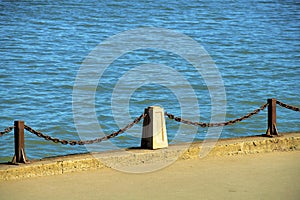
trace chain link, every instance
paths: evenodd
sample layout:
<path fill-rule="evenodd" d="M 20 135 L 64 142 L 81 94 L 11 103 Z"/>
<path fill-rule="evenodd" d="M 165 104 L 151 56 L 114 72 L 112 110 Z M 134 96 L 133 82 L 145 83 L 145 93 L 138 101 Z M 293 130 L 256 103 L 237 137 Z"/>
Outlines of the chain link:
<path fill-rule="evenodd" d="M 276 99 L 276 104 L 280 105 L 282 107 L 292 110 L 296 111 L 300 111 L 300 108 L 286 104 L 277 100 Z"/>
<path fill-rule="evenodd" d="M 5 134 L 6 134 L 10 132 L 14 129 L 14 126 L 9 126 L 11 127 L 6 127 L 8 128 L 4 129 L 4 131 L 0 132 L 0 137 L 4 135 Z"/>
<path fill-rule="evenodd" d="M 146 117 L 146 114 L 142 114 L 133 121 L 123 128 L 109 135 L 105 136 L 101 138 L 97 138 L 92 140 L 88 140 L 78 141 L 73 140 L 69 141 L 65 140 L 61 140 L 57 138 L 54 138 L 50 136 L 44 134 L 39 131 L 37 131 L 26 125 L 24 125 L 24 128 L 31 133 L 35 134 L 37 136 L 46 139 L 44 140 L 49 140 L 55 143 L 60 143 L 66 145 L 68 144 L 73 145 L 80 145 L 97 143 L 110 139 L 119 135 L 120 134 L 124 133 L 124 132 L 132 127 L 136 124 L 142 119 Z"/>
<path fill-rule="evenodd" d="M 80 145 L 98 143 L 115 137 L 129 129 L 136 124 L 142 119 L 146 117 L 145 113 L 138 117 L 132 122 L 123 128 L 109 135 L 91 140 L 78 141 L 72 140 L 71 141 L 63 140 L 49 136 L 44 134 L 39 131 L 37 131 L 26 125 L 24 125 L 24 128 L 28 131 L 34 134 L 39 137 L 46 139 L 44 140 L 49 140 L 55 143 L 60 143 L 66 145 L 68 144 L 73 145 Z M 238 122 L 240 122 L 256 114 L 265 109 L 268 105 L 268 103 L 266 103 L 259 108 L 253 111 L 246 115 L 241 117 L 234 120 L 226 121 L 228 122 L 213 123 L 195 122 L 180 118 L 181 117 L 176 117 L 172 114 L 165 112 L 165 115 L 170 119 L 172 119 L 178 122 L 179 122 L 190 125 L 199 126 L 203 128 L 208 127 L 214 127 L 232 125 Z M 300 108 L 286 104 L 277 100 L 276 103 L 277 104 L 282 107 L 296 111 L 300 111 Z M 3 130 L 5 131 L 0 132 L 0 137 L 10 132 L 14 129 L 14 126 L 10 126 Z"/>
<path fill-rule="evenodd" d="M 238 118 L 234 120 L 226 121 L 228 122 L 212 123 L 194 122 L 180 118 L 181 117 L 176 117 L 173 115 L 166 112 L 165 113 L 166 116 L 170 119 L 172 119 L 178 122 L 179 122 L 190 125 L 199 126 L 203 128 L 208 127 L 214 127 L 223 126 L 232 125 L 236 123 L 244 120 L 251 117 L 252 116 L 259 113 L 259 112 L 263 110 L 267 107 L 268 103 L 266 103 L 259 108 L 248 114 L 242 117 Z"/>

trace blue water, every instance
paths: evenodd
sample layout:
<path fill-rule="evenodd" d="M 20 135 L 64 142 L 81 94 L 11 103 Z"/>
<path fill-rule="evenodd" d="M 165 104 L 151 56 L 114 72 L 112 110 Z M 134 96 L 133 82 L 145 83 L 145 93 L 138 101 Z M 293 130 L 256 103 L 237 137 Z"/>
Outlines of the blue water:
<path fill-rule="evenodd" d="M 184 1 L 111 1 L 81 1 L 0 1 L 0 64 L 0 130 L 12 125 L 14 120 L 24 120 L 26 124 L 44 133 L 61 139 L 74 140 L 80 139 L 74 124 L 72 108 L 72 97 L 73 87 L 77 73 L 86 57 L 96 46 L 110 37 L 128 30 L 144 27 L 155 27 L 169 29 L 189 36 L 203 46 L 212 58 L 221 74 L 226 92 L 226 121 L 242 116 L 264 104 L 268 98 L 276 98 L 285 103 L 300 107 L 299 87 L 300 83 L 300 5 L 299 1 Z M 141 49 L 122 56 L 113 63 L 99 82 L 96 93 L 95 100 L 97 118 L 104 133 L 108 134 L 119 129 L 114 120 L 110 105 L 113 89 L 119 77 L 132 67 L 147 63 L 160 63 L 173 68 L 181 73 L 189 81 L 196 92 L 201 112 L 201 121 L 209 122 L 211 116 L 210 109 L 210 95 L 202 77 L 182 58 L 169 52 L 145 49 Z M 168 112 L 180 115 L 180 105 L 174 94 L 166 87 L 156 84 L 149 84 L 136 89 L 131 98 L 129 110 L 132 118 L 123 120 L 129 123 L 143 112 L 144 108 L 153 105 L 160 105 Z M 51 156 L 87 152 L 85 146 L 65 146 L 44 140 L 26 132 L 26 153 L 30 160 Z M 224 127 L 221 137 L 232 137 L 262 134 L 266 132 L 266 110 L 254 117 L 232 126 Z M 278 128 L 280 132 L 300 131 L 300 113 L 278 107 Z M 135 136 L 126 133 L 112 140 L 120 148 L 136 147 L 140 145 L 141 124 L 135 128 Z M 13 133 L 0 137 L 0 161 L 9 161 L 14 154 Z M 194 135 L 189 135 L 189 126 L 186 127 L 185 138 L 173 140 L 174 134 L 178 129 L 178 123 L 166 119 L 170 143 L 190 141 Z M 105 142 L 91 146 L 94 151 L 109 150 Z M 204 139 L 207 129 L 199 128 L 194 139 Z"/>

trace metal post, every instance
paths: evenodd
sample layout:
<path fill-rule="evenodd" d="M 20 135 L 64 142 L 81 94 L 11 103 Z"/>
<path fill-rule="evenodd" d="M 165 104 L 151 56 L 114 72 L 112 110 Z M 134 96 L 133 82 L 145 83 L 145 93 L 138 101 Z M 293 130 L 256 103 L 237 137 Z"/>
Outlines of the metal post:
<path fill-rule="evenodd" d="M 15 150 L 15 154 L 12 161 L 13 164 L 24 163 L 28 163 L 28 160 L 25 153 L 24 135 L 24 121 L 15 121 L 14 124 L 14 132 Z"/>
<path fill-rule="evenodd" d="M 276 99 L 274 98 L 267 100 L 268 104 L 268 128 L 266 134 L 268 136 L 279 136 L 278 131 L 276 125 Z"/>

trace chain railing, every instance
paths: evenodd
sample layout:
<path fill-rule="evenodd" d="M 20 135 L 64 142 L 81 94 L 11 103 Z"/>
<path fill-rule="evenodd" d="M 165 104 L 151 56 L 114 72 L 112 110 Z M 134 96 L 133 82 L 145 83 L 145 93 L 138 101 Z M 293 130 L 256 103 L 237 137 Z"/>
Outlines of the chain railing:
<path fill-rule="evenodd" d="M 248 114 L 239 118 L 225 122 L 213 123 L 195 122 L 180 118 L 181 117 L 176 117 L 172 114 L 165 112 L 165 115 L 170 119 L 172 119 L 178 122 L 179 122 L 190 125 L 199 126 L 203 128 L 208 127 L 214 127 L 223 126 L 232 125 L 238 122 L 240 122 L 248 118 L 249 118 L 254 115 L 259 113 L 259 112 L 263 110 L 267 107 L 268 103 L 265 104 L 260 107 L 261 108 L 256 109 Z"/>
<path fill-rule="evenodd" d="M 295 111 L 296 111 L 300 112 L 300 108 L 290 105 L 284 103 L 277 100 L 276 99 L 276 104 L 277 104 L 282 107 L 285 108 Z"/>
<path fill-rule="evenodd" d="M 14 128 L 14 126 L 10 126 L 4 129 L 4 130 L 0 132 L 0 137 L 4 135 L 5 134 L 10 133 Z"/>
<path fill-rule="evenodd" d="M 143 114 L 138 117 L 132 122 L 125 126 L 124 128 L 120 129 L 117 131 L 103 137 L 94 139 L 92 140 L 83 140 L 77 141 L 73 140 L 69 141 L 51 137 L 52 136 L 46 135 L 44 134 L 39 131 L 37 131 L 26 125 L 24 125 L 24 128 L 31 133 L 36 135 L 37 136 L 53 142 L 56 143 L 60 143 L 64 145 L 68 145 L 66 144 L 73 145 L 81 145 L 97 143 L 113 138 L 123 133 L 132 127 L 136 124 L 147 115 L 145 114 Z"/>
<path fill-rule="evenodd" d="M 130 123 L 123 128 L 117 131 L 103 137 L 90 140 L 64 140 L 52 137 L 41 132 L 35 130 L 29 126 L 25 125 L 23 121 L 15 121 L 14 126 L 10 126 L 6 128 L 0 132 L 0 137 L 11 132 L 14 128 L 15 148 L 15 155 L 13 159 L 12 163 L 28 163 L 27 158 L 25 153 L 24 144 L 24 129 L 33 134 L 46 140 L 51 141 L 55 143 L 60 143 L 64 145 L 81 145 L 98 143 L 115 137 L 123 133 L 138 123 L 147 116 L 146 112 L 134 119 L 134 121 Z M 265 135 L 270 136 L 279 135 L 276 125 L 276 104 L 282 107 L 295 111 L 300 111 L 300 108 L 286 104 L 275 99 L 268 99 L 267 103 L 263 105 L 249 113 L 239 118 L 232 120 L 224 122 L 213 123 L 195 122 L 184 119 L 177 117 L 172 114 L 165 112 L 165 114 L 168 118 L 176 121 L 182 123 L 190 125 L 199 126 L 203 128 L 208 127 L 212 127 L 232 125 L 238 122 L 240 122 L 253 116 L 257 114 L 261 111 L 268 107 L 268 127 L 267 131 Z M 145 122 L 144 125 L 148 125 Z"/>

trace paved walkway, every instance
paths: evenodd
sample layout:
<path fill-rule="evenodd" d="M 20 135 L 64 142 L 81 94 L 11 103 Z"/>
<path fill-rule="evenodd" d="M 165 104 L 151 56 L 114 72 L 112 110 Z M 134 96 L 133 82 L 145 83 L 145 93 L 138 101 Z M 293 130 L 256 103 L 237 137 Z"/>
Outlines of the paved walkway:
<path fill-rule="evenodd" d="M 0 199 L 5 200 L 21 199 L 25 200 L 46 199 L 113 199 L 153 199 L 157 200 L 162 199 L 243 199 L 283 199 L 287 200 L 292 199 L 300 199 L 300 151 L 295 151 L 291 152 L 278 152 L 249 155 L 243 155 L 219 157 L 207 157 L 203 159 L 185 160 L 181 160 L 166 168 L 155 172 L 144 174 L 129 174 L 110 169 L 106 169 L 72 173 L 62 175 L 34 178 L 22 180 L 6 181 L 0 182 Z"/>

